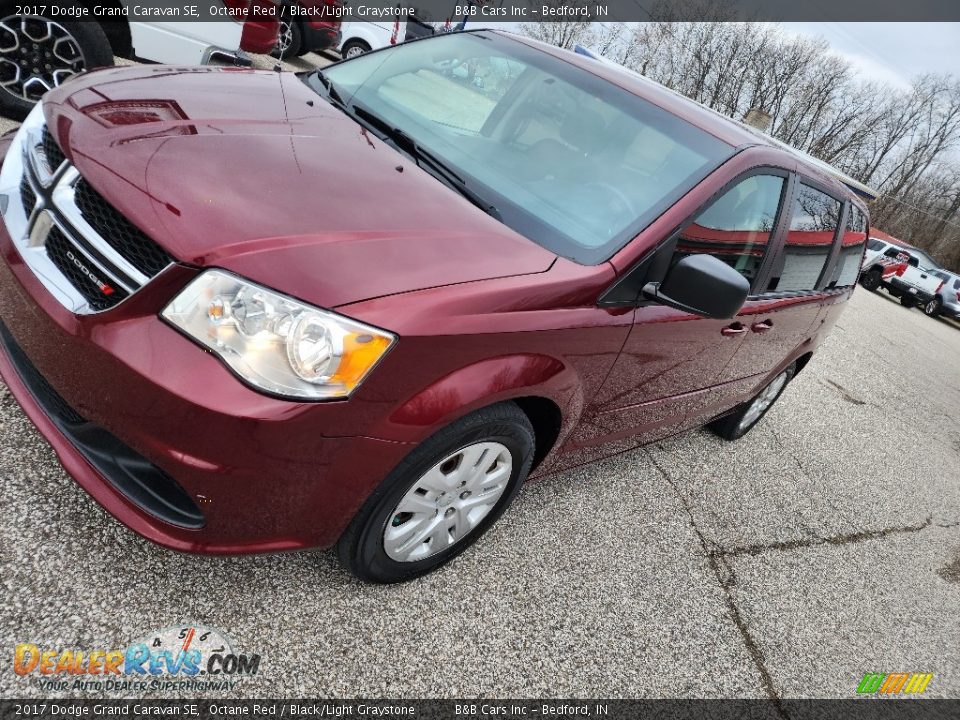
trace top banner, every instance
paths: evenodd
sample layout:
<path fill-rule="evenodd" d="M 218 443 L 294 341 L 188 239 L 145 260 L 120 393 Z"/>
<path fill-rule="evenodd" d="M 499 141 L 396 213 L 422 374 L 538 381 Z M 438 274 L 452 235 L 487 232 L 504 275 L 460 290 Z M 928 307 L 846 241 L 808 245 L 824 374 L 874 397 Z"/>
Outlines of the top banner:
<path fill-rule="evenodd" d="M 200 0 L 196 2 L 177 0 L 107 0 L 100 2 L 56 0 L 50 2 L 12 3 L 16 15 L 40 15 L 74 21 L 206 22 L 221 21 L 272 20 L 283 15 L 324 22 L 332 20 L 378 22 L 415 19 L 424 22 L 466 22 L 466 27 L 501 23 L 566 22 L 724 21 L 901 22 L 960 21 L 960 3 L 955 0 L 837 0 L 816 3 L 797 0 L 486 0 L 392 0 L 263 0 Z"/>

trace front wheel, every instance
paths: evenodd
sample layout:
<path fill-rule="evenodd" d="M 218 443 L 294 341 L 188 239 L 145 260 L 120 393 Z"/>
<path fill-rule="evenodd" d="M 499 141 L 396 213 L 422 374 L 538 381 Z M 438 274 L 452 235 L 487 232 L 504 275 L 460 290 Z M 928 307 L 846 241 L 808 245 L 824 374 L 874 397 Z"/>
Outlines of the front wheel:
<path fill-rule="evenodd" d="M 881 284 L 882 277 L 880 270 L 870 270 L 861 277 L 860 282 L 861 286 L 867 290 L 873 292 L 877 291 Z"/>
<path fill-rule="evenodd" d="M 57 21 L 38 15 L 20 15 L 13 12 L 14 4 L 0 1 L 0 106 L 7 115 L 20 119 L 24 118 L 45 93 L 55 88 L 74 75 L 97 67 L 114 65 L 114 59 L 109 40 L 99 23 L 89 21 Z"/>
<path fill-rule="evenodd" d="M 477 411 L 442 429 L 419 446 L 392 471 L 357 513 L 338 543 L 340 561 L 360 579 L 383 583 L 392 583 L 411 579 L 434 570 L 465 550 L 495 522 L 511 503 L 531 468 L 535 445 L 534 430 L 527 417 L 515 403 L 506 402 Z"/>
<path fill-rule="evenodd" d="M 939 297 L 935 297 L 924 305 L 924 313 L 928 316 L 933 317 L 937 317 L 940 313 L 942 305 L 942 302 Z"/>
<path fill-rule="evenodd" d="M 731 414 L 711 423 L 708 427 L 717 435 L 729 441 L 737 440 L 749 432 L 769 410 L 779 398 L 786 387 L 795 374 L 795 366 L 791 365 L 780 373 L 752 399 L 743 404 Z"/>
<path fill-rule="evenodd" d="M 364 41 L 359 39 L 352 39 L 343 44 L 341 51 L 341 57 L 344 59 L 350 59 L 371 51 L 370 45 Z"/>

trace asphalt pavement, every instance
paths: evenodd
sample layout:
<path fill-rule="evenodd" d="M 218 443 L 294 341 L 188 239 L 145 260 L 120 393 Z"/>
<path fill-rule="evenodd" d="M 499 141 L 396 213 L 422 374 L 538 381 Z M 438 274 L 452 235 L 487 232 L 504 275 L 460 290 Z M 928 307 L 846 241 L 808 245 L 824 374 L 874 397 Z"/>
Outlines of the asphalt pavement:
<path fill-rule="evenodd" d="M 473 697 L 851 697 L 864 672 L 933 672 L 927 695 L 960 697 L 960 325 L 902 308 L 884 295 L 858 290 L 825 346 L 757 428 L 740 442 L 727 443 L 702 430 L 530 484 L 496 527 L 469 552 L 431 576 L 399 586 L 365 586 L 340 569 L 331 551 L 232 558 L 179 555 L 154 546 L 119 525 L 74 484 L 5 389 L 0 390 L 0 549 L 0 646 L 29 641 L 45 647 L 120 648 L 160 627 L 197 623 L 226 631 L 239 650 L 262 655 L 259 674 L 208 696 Z M 47 696 L 34 679 L 17 677 L 7 665 L 0 670 L 0 696 Z"/>
<path fill-rule="evenodd" d="M 852 697 L 864 672 L 933 672 L 927 696 L 960 697 L 960 325 L 903 308 L 885 294 L 857 290 L 830 338 L 760 425 L 741 441 L 729 444 L 702 430 L 529 484 L 499 524 L 470 551 L 431 576 L 399 586 L 364 586 L 341 569 L 330 551 L 232 558 L 179 555 L 150 544 L 114 521 L 72 481 L 1 383 L 0 396 L 0 647 L 30 642 L 47 648 L 120 648 L 160 627 L 195 624 L 222 629 L 242 652 L 261 654 L 260 672 L 229 691 L 209 691 L 207 697 L 291 696 L 384 697 Z M 0 697 L 84 696 L 77 692 L 52 692 L 0 666 Z M 0 119 L 0 133 L 14 124 Z"/>

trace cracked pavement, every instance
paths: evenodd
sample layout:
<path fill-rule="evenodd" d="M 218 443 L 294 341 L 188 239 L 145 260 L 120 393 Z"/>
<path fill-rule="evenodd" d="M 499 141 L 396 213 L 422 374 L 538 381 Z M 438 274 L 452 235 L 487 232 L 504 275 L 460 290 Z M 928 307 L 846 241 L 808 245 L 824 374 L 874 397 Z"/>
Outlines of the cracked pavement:
<path fill-rule="evenodd" d="M 864 672 L 933 672 L 928 696 L 960 697 L 960 324 L 930 318 L 859 288 L 824 347 L 752 433 L 733 444 L 700 430 L 531 483 L 496 527 L 469 552 L 428 578 L 391 588 L 360 584 L 339 568 L 331 551 L 231 558 L 179 555 L 156 547 L 117 524 L 74 484 L 2 385 L 0 389 L 0 644 L 9 658 L 16 642 L 81 649 L 122 647 L 153 630 L 192 622 L 221 628 L 242 652 L 261 654 L 260 674 L 217 696 L 454 697 L 851 697 Z M 20 678 L 0 663 L 0 696 L 49 696 L 33 678 Z"/>

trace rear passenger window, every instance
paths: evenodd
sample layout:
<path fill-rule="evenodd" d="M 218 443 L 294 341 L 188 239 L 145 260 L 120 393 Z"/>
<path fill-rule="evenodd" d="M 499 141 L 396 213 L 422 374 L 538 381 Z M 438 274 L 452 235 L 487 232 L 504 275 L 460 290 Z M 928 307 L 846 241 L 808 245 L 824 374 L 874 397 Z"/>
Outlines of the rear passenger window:
<path fill-rule="evenodd" d="M 845 287 L 854 285 L 858 277 L 862 261 L 866 236 L 866 217 L 859 209 L 851 205 L 846 224 L 841 240 L 841 246 L 831 282 L 829 287 Z"/>
<path fill-rule="evenodd" d="M 757 274 L 776 222 L 785 181 L 783 177 L 768 175 L 754 175 L 743 180 L 725 193 L 680 233 L 672 263 L 690 254 L 711 254 L 734 268 L 752 283 Z"/>
<path fill-rule="evenodd" d="M 867 246 L 870 251 L 878 251 L 885 246 L 883 242 L 874 238 L 870 238 L 868 241 Z"/>
<path fill-rule="evenodd" d="M 783 254 L 779 261 L 780 268 L 774 268 L 767 292 L 801 292 L 815 289 L 830 253 L 833 241 L 839 222 L 841 201 L 802 183 L 794 206 L 792 219 Z"/>

